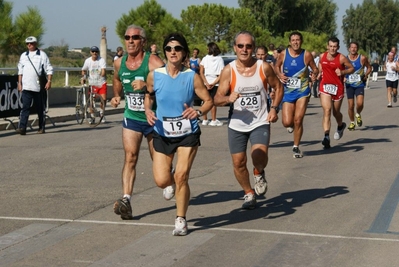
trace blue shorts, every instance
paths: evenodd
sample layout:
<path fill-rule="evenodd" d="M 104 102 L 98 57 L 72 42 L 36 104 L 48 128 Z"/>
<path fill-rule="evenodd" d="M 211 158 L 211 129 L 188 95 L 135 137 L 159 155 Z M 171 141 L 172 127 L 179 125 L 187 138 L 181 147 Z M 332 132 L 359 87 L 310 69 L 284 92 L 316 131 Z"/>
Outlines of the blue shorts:
<path fill-rule="evenodd" d="M 309 97 L 311 92 L 310 88 L 308 86 L 304 91 L 294 90 L 292 91 L 284 90 L 284 94 L 282 102 L 285 102 L 294 103 L 299 99 L 305 97 Z"/>
<path fill-rule="evenodd" d="M 123 120 L 123 128 L 125 128 L 133 131 L 142 133 L 146 138 L 147 136 L 147 135 L 151 134 L 153 130 L 153 126 L 152 126 L 146 122 L 145 122 L 134 120 L 127 118 L 124 117 Z"/>
<path fill-rule="evenodd" d="M 360 87 L 353 87 L 349 85 L 346 85 L 346 90 L 347 98 L 350 99 L 354 99 L 354 96 L 364 95 L 364 86 Z"/>
<path fill-rule="evenodd" d="M 238 131 L 228 128 L 228 141 L 229 145 L 230 153 L 233 154 L 244 152 L 247 150 L 247 146 L 248 140 L 250 141 L 252 146 L 256 144 L 260 144 L 263 145 L 268 146 L 270 141 L 270 124 L 266 124 L 258 127 L 251 131 L 247 132 L 242 132 Z"/>

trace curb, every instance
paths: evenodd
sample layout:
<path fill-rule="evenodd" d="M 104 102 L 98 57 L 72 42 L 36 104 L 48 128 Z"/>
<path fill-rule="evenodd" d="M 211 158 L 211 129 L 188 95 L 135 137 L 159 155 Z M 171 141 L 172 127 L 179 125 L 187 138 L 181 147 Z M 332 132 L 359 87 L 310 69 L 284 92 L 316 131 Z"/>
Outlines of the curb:
<path fill-rule="evenodd" d="M 55 125 L 58 122 L 64 122 L 76 120 L 75 114 L 69 114 L 65 115 L 50 116 L 51 120 L 49 119 L 46 120 L 46 125 L 48 125 L 52 127 L 52 123 L 53 121 Z M 5 130 L 10 130 L 14 131 L 17 127 L 18 125 L 18 121 L 19 121 L 17 117 L 15 117 L 11 119 L 12 123 L 5 120 L 4 121 L 0 121 L 0 131 Z M 107 115 L 120 114 L 124 112 L 124 107 L 122 108 L 116 108 L 110 109 L 105 111 L 105 115 Z M 29 119 L 28 124 L 31 124 L 34 120 L 35 119 Z M 37 126 L 37 121 L 36 123 L 31 126 Z M 33 116 L 35 115 L 37 114 L 33 114 Z M 57 127 L 57 125 L 54 126 Z"/>

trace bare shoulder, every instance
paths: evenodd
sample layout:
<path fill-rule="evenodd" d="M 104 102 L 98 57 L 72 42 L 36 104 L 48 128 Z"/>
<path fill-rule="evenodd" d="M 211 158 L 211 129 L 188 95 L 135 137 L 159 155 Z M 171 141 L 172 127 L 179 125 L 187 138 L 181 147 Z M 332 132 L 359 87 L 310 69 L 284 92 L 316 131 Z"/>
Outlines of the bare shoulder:
<path fill-rule="evenodd" d="M 160 67 L 164 66 L 164 63 L 160 57 L 156 55 L 151 54 L 149 58 L 149 66 L 150 70 L 153 70 Z"/>

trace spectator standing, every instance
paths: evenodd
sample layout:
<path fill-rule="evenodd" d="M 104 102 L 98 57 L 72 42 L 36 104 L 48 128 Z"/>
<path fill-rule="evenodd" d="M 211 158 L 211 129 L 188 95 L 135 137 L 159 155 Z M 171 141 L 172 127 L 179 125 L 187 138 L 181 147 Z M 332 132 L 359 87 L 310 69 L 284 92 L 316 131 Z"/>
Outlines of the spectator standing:
<path fill-rule="evenodd" d="M 372 64 L 371 63 L 372 71 L 372 81 L 375 82 L 378 80 L 379 64 L 377 59 L 376 58 Z"/>
<path fill-rule="evenodd" d="M 122 57 L 124 52 L 122 47 L 118 46 L 120 47 L 117 47 L 115 56 L 114 57 L 113 61 L 117 60 L 118 58 Z"/>
<path fill-rule="evenodd" d="M 27 127 L 32 100 L 34 101 L 39 120 L 39 129 L 37 133 L 41 134 L 45 133 L 45 100 L 47 96 L 47 92 L 51 87 L 53 68 L 46 53 L 37 48 L 37 38 L 33 36 L 29 36 L 25 40 L 28 50 L 21 54 L 18 65 L 18 89 L 21 93 L 22 107 L 18 129 L 16 131 L 21 135 L 26 135 L 26 127 Z M 47 82 L 41 84 L 41 76 L 47 76 Z"/>
<path fill-rule="evenodd" d="M 221 52 L 217 44 L 213 42 L 207 44 L 208 54 L 201 60 L 200 65 L 200 74 L 203 81 L 213 100 L 216 93 L 217 89 L 219 85 L 220 74 L 224 66 L 224 62 L 221 56 L 218 56 Z M 224 124 L 216 118 L 217 108 L 216 106 L 213 106 L 211 110 L 211 122 L 208 121 L 207 112 L 203 113 L 203 118 L 202 125 L 217 126 L 221 126 Z"/>

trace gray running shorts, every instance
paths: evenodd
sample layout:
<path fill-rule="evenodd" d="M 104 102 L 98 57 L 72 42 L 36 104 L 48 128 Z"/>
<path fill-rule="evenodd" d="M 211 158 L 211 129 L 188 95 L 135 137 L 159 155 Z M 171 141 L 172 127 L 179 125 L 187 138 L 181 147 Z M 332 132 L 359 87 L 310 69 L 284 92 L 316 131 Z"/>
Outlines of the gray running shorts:
<path fill-rule="evenodd" d="M 270 137 L 270 124 L 266 125 L 262 125 L 249 132 L 242 132 L 238 131 L 228 128 L 228 140 L 230 152 L 232 154 L 241 153 L 247 150 L 248 139 L 251 143 L 251 147 L 256 144 L 261 144 L 269 147 Z"/>

